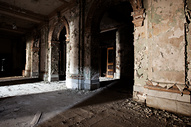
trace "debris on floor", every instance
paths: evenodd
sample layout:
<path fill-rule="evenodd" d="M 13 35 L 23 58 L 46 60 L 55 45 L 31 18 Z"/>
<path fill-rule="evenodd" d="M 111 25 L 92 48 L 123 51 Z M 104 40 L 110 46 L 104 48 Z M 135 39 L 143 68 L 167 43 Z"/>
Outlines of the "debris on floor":
<path fill-rule="evenodd" d="M 132 99 L 132 88 L 127 88 L 121 87 L 119 82 L 115 81 L 109 84 L 112 84 L 101 88 L 93 91 L 80 90 L 71 90 L 67 89 L 59 91 L 21 96 L 12 97 L 8 98 L 0 99 L 0 127 L 30 127 L 34 126 L 41 127 L 49 127 L 47 126 L 56 127 L 77 127 L 98 127 L 102 126 L 107 127 L 133 127 L 137 126 L 152 127 L 162 127 L 166 126 L 171 127 L 187 127 L 191 126 L 191 117 L 184 116 L 148 107 L 145 105 L 138 103 Z"/>
<path fill-rule="evenodd" d="M 33 127 L 37 124 L 38 124 L 39 121 L 42 114 L 41 112 L 37 112 L 34 117 L 30 124 L 31 127 Z"/>

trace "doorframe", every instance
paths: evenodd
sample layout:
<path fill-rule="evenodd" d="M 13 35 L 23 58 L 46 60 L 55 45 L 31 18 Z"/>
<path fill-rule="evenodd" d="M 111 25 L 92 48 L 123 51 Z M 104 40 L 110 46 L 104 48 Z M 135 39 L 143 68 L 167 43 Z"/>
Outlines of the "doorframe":
<path fill-rule="evenodd" d="M 109 58 L 109 50 L 114 50 L 114 47 L 108 47 L 107 50 L 107 67 L 106 71 L 107 69 L 106 76 L 108 78 L 114 78 L 114 57 L 113 59 L 113 63 L 110 63 L 108 62 Z M 109 65 L 113 65 L 113 69 L 109 69 L 108 67 Z M 113 72 L 113 75 L 109 75 L 108 72 L 111 71 Z"/>

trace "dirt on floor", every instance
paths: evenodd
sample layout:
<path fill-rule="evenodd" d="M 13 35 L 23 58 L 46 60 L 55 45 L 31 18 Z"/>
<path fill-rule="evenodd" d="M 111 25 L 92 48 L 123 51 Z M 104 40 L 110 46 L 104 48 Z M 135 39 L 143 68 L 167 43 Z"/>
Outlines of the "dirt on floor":
<path fill-rule="evenodd" d="M 101 83 L 102 88 L 92 91 L 65 90 L 48 93 L 39 94 L 23 96 L 8 98 L 0 100 L 0 127 L 27 127 L 31 126 L 44 127 L 137 127 L 141 126 L 146 127 L 165 127 L 163 126 L 172 127 L 186 127 L 191 126 L 191 117 L 188 117 L 148 107 L 146 105 L 138 103 L 132 100 L 132 84 L 122 81 L 109 81 Z"/>
<path fill-rule="evenodd" d="M 129 87 L 122 85 L 125 82 L 115 82 L 103 90 L 92 97 L 78 104 L 64 112 L 63 112 L 51 119 L 37 126 L 40 127 L 140 127 L 162 127 L 166 126 L 168 127 L 191 126 L 191 117 L 182 116 L 177 114 L 170 113 L 166 111 L 159 110 L 147 107 L 146 105 L 138 103 L 132 100 L 132 87 Z"/>

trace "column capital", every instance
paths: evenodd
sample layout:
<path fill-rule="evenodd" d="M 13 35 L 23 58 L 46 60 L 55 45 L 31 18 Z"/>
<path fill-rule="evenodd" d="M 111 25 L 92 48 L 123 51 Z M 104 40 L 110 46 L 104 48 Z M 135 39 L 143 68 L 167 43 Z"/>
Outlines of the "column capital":
<path fill-rule="evenodd" d="M 36 47 L 32 47 L 32 51 L 35 52 L 39 52 L 39 49 L 41 48 Z"/>

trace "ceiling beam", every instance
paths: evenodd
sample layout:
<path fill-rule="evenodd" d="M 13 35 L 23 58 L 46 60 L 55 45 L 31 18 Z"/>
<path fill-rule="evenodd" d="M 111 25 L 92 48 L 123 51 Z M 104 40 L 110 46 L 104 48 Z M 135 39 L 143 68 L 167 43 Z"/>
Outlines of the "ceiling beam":
<path fill-rule="evenodd" d="M 61 2 L 66 3 L 70 3 L 65 0 L 58 0 Z"/>
<path fill-rule="evenodd" d="M 68 4 L 63 4 L 52 12 L 48 15 L 49 19 L 51 18 L 56 14 L 58 13 L 56 12 L 63 12 L 70 8 L 72 8 L 75 4 L 76 6 L 76 2 L 73 2 L 76 0 L 70 0 L 72 1 L 68 2 L 64 0 L 60 0 L 60 1 L 64 1 Z"/>
<path fill-rule="evenodd" d="M 1 31 L 5 31 L 19 34 L 24 34 L 28 32 L 29 31 L 31 30 L 24 28 L 23 28 L 16 26 L 16 28 L 12 28 L 14 27 L 12 25 L 4 24 L 5 25 L 0 25 L 0 29 Z"/>
<path fill-rule="evenodd" d="M 13 6 L 3 2 L 0 2 L 0 14 L 7 15 L 9 16 L 18 18 L 29 21 L 36 23 L 37 23 L 45 22 L 47 20 L 47 16 L 42 15 L 34 13 L 31 11 L 22 9 L 15 6 Z"/>
<path fill-rule="evenodd" d="M 13 29 L 1 28 L 0 29 L 2 31 L 4 31 L 14 33 L 21 34 L 25 34 L 25 32 Z"/>

